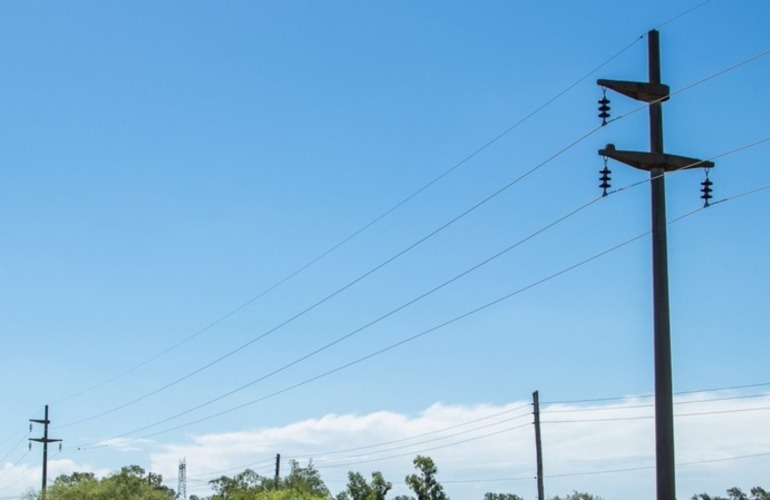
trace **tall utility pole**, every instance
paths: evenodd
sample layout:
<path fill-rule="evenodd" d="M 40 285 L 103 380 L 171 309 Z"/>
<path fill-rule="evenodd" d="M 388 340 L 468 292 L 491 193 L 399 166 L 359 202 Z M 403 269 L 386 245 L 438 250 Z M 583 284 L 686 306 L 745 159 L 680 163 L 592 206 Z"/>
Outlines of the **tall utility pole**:
<path fill-rule="evenodd" d="M 48 448 L 48 444 L 54 442 L 61 442 L 61 439 L 53 439 L 49 438 L 48 430 L 50 422 L 49 417 L 49 409 L 48 405 L 45 405 L 44 419 L 30 419 L 30 431 L 31 429 L 32 423 L 44 424 L 44 434 L 42 438 L 31 438 L 28 440 L 43 443 L 43 453 L 42 476 L 42 480 L 41 497 L 45 500 L 47 484 L 47 468 Z"/>
<path fill-rule="evenodd" d="M 664 176 L 666 172 L 695 167 L 712 168 L 714 163 L 691 158 L 666 154 L 663 147 L 662 102 L 669 99 L 669 87 L 661 83 L 659 33 L 655 30 L 648 32 L 649 64 L 649 82 L 634 82 L 599 79 L 597 83 L 634 99 L 649 103 L 650 131 L 650 153 L 616 150 L 612 144 L 599 151 L 599 155 L 611 158 L 636 168 L 650 172 L 651 184 L 654 333 L 655 411 L 657 500 L 675 500 L 675 480 L 673 398 L 668 285 L 667 243 Z"/>
<path fill-rule="evenodd" d="M 535 433 L 536 455 L 537 488 L 538 492 L 538 500 L 545 500 L 544 490 L 543 471 L 542 446 L 541 437 L 540 415 L 539 398 L 539 392 L 535 391 L 533 394 L 533 409 Z"/>

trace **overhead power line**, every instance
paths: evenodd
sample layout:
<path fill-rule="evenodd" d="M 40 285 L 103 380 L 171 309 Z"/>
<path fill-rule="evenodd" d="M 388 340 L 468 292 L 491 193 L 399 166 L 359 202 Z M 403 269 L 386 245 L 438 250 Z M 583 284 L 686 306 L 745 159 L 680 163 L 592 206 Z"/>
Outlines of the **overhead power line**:
<path fill-rule="evenodd" d="M 459 168 L 499 141 L 539 113 L 621 55 L 643 39 L 643 35 L 638 37 L 539 106 L 466 156 L 446 170 L 400 201 L 306 263 L 262 291 L 205 326 L 154 355 L 114 376 L 78 392 L 62 398 L 54 402 L 66 401 L 93 391 L 128 375 L 173 351 L 228 319 L 300 274 L 372 227 L 433 186 Z"/>
<path fill-rule="evenodd" d="M 359 359 L 355 361 L 320 375 L 283 389 L 258 399 L 249 402 L 188 423 L 161 431 L 149 434 L 145 437 L 151 437 L 160 434 L 205 421 L 237 410 L 283 393 L 324 377 L 353 365 L 364 361 L 401 345 L 401 343 L 398 343 Z M 162 424 L 189 413 L 210 403 L 216 400 L 221 400 L 223 396 L 218 397 L 179 414 L 157 421 L 134 430 L 120 435 L 119 437 L 124 437 L 132 435 Z M 513 295 L 520 293 L 549 280 L 554 278 L 586 263 L 582 262 L 574 266 L 517 291 Z M 467 314 L 449 321 L 419 334 L 413 338 L 408 339 L 402 343 L 416 339 L 418 337 L 444 327 L 467 316 L 479 311 L 473 311 Z M 644 233 L 620 245 L 622 246 L 628 244 L 637 239 L 644 237 L 648 233 Z M 754 141 L 751 145 L 757 145 L 770 140 L 770 137 L 758 141 Z M 595 256 L 592 259 L 598 258 L 605 254 L 615 250 L 616 247 Z M 750 146 L 744 146 L 730 150 L 733 152 L 742 150 Z M 700 210 L 700 208 L 680 218 L 689 216 Z M 482 309 L 494 305 L 496 302 L 485 305 Z M 674 223 L 679 219 L 675 219 L 669 223 Z M 254 380 L 247 385 L 253 385 Z M 764 188 L 760 188 L 754 191 L 759 191 Z M 506 300 L 505 297 L 498 301 Z M 737 195 L 739 196 L 745 196 L 745 194 Z M 296 365 L 297 361 L 291 363 Z M 87 446 L 84 448 L 89 448 L 92 446 Z M 718 156 L 724 156 L 726 153 Z"/>
<path fill-rule="evenodd" d="M 562 148 L 538 164 L 521 174 L 517 177 L 456 216 L 392 256 L 341 287 L 275 326 L 226 353 L 196 369 L 139 397 L 92 416 L 58 426 L 64 428 L 93 420 L 113 413 L 144 400 L 168 389 L 218 364 L 291 323 L 335 297 L 396 260 L 457 222 L 547 165 L 601 129 L 601 126 L 597 126 Z"/>
<path fill-rule="evenodd" d="M 151 397 L 221 362 L 271 334 L 331 299 L 402 256 L 496 197 L 508 189 L 555 159 L 603 127 L 599 126 L 593 129 L 518 177 L 435 230 L 340 288 L 258 336 L 202 366 L 150 392 L 100 413 L 59 426 L 62 428 L 90 421 L 113 413 Z M 761 52 L 699 80 L 671 94 L 678 94 L 758 59 L 770 54 L 770 49 Z M 623 115 L 622 114 L 609 122 L 616 121 L 647 107 L 652 103 L 648 103 L 630 112 Z"/>

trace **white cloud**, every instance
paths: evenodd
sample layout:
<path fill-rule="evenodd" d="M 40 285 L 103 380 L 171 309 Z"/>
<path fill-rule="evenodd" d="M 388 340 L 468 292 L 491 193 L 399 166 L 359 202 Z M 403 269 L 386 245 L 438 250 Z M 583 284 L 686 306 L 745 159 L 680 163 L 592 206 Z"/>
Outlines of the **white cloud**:
<path fill-rule="evenodd" d="M 103 443 L 116 450 L 146 450 L 152 444 L 146 467 L 163 475 L 174 489 L 179 459 L 187 459 L 188 493 L 209 494 L 207 480 L 223 475 L 232 475 L 248 467 L 263 475 L 272 475 L 276 453 L 282 454 L 282 472 L 287 472 L 289 459 L 298 459 L 303 466 L 311 457 L 333 493 L 343 490 L 349 469 L 368 475 L 377 469 L 394 484 L 394 494 L 408 493 L 402 478 L 413 471 L 411 461 L 417 453 L 432 456 L 439 469 L 439 478 L 452 499 L 481 498 L 486 491 L 514 492 L 528 499 L 535 498 L 535 456 L 531 406 L 527 400 L 501 406 L 483 405 L 472 406 L 435 404 L 415 416 L 383 411 L 362 415 L 329 415 L 273 427 L 191 436 L 186 442 L 160 443 L 143 440 L 118 439 Z M 654 428 L 652 399 L 630 397 L 616 402 L 543 404 L 541 408 L 546 494 L 563 494 L 574 489 L 596 493 L 608 500 L 645 500 L 654 496 Z M 748 398 L 723 392 L 690 394 L 676 399 L 676 423 L 677 483 L 680 499 L 698 492 L 723 493 L 728 487 L 768 486 L 765 473 L 770 463 L 770 428 L 766 425 L 770 403 L 770 393 Z M 25 460 L 0 466 L 0 497 L 19 495 L 28 488 L 39 488 L 40 476 L 39 456 L 27 455 Z M 49 478 L 78 471 L 91 471 L 102 477 L 108 470 L 54 456 L 49 463 Z"/>
<path fill-rule="evenodd" d="M 40 465 L 34 465 L 28 460 L 17 463 L 6 462 L 0 470 L 0 498 L 17 498 L 30 489 L 39 490 L 41 485 L 42 471 L 42 464 L 39 460 L 39 456 L 35 456 L 34 461 Z M 78 471 L 82 472 L 86 471 L 95 473 L 98 477 L 108 474 L 109 470 L 95 467 L 88 463 L 78 463 L 69 459 L 50 458 L 48 462 L 48 479 L 49 485 L 59 475 L 72 473 Z M 30 458 L 28 454 L 25 458 Z"/>
<path fill-rule="evenodd" d="M 139 451 L 144 449 L 144 445 L 153 443 L 153 441 L 148 439 L 118 438 L 112 438 L 97 443 L 94 447 L 109 447 L 114 450 L 121 451 Z"/>
<path fill-rule="evenodd" d="M 303 465 L 311 457 L 333 493 L 343 490 L 348 469 L 368 474 L 379 469 L 400 493 L 406 491 L 402 478 L 412 471 L 411 459 L 419 453 L 432 456 L 439 467 L 439 478 L 452 498 L 480 498 L 485 491 L 513 491 L 526 498 L 535 498 L 535 454 L 529 402 L 521 401 L 502 406 L 483 405 L 473 406 L 435 404 L 415 417 L 385 411 L 362 415 L 328 415 L 278 427 L 194 436 L 186 443 L 167 444 L 151 456 L 152 469 L 175 478 L 178 460 L 187 458 L 188 492 L 209 492 L 205 481 L 223 474 L 232 475 L 249 466 L 260 474 L 271 475 L 275 453 L 281 453 L 285 472 L 288 459 L 297 458 Z M 648 499 L 654 495 L 654 428 L 652 399 L 628 398 L 621 401 L 596 404 L 546 404 L 541 407 L 547 494 L 563 494 L 574 489 L 590 491 L 610 500 Z M 693 394 L 676 400 L 676 431 L 678 490 L 682 499 L 703 491 L 719 493 L 732 486 L 749 487 L 763 482 L 770 456 L 739 459 L 734 457 L 770 453 L 770 430 L 766 424 L 768 413 L 754 408 L 770 408 L 770 395 L 732 400 L 723 392 Z"/>

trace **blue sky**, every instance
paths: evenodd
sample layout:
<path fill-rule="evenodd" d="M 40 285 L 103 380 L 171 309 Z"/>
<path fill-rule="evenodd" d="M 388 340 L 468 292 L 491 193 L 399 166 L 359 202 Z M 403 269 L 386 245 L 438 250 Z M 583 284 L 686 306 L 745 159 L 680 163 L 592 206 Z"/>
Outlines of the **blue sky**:
<path fill-rule="evenodd" d="M 482 409 L 516 407 L 538 389 L 544 402 L 650 395 L 653 385 L 649 237 L 644 237 L 563 274 L 558 273 L 649 231 L 649 191 L 645 173 L 612 163 L 614 193 L 551 225 L 600 196 L 597 150 L 612 142 L 620 149 L 647 150 L 647 113 L 638 103 L 611 93 L 613 122 L 598 131 L 596 78 L 646 80 L 646 31 L 660 27 L 663 81 L 675 92 L 663 110 L 666 152 L 714 160 L 714 205 L 668 227 L 675 392 L 720 390 L 767 383 L 767 290 L 769 241 L 766 226 L 770 184 L 767 80 L 770 69 L 766 23 L 770 8 L 764 1 L 708 2 L 576 2 L 91 2 L 3 2 L 0 6 L 0 154 L 3 177 L 0 183 L 0 370 L 4 404 L 0 424 L 0 497 L 38 484 L 39 450 L 26 451 L 26 424 L 50 404 L 54 436 L 65 439 L 57 470 L 109 470 L 131 462 L 157 469 L 173 482 L 175 461 L 185 455 L 198 476 L 251 461 L 226 456 L 207 464 L 189 448 L 201 438 L 283 430 L 332 415 L 354 419 L 384 412 L 417 424 L 416 435 L 444 424 L 422 417 L 438 408 L 461 408 L 445 421 L 467 422 Z M 724 462 L 718 472 L 683 477 L 678 494 L 732 487 L 760 484 L 767 457 Z M 751 451 L 737 437 L 710 455 L 696 429 L 678 421 L 695 461 L 770 453 L 770 435 L 755 427 Z M 477 448 L 472 466 L 446 455 L 454 477 L 480 480 L 447 486 L 453 498 L 481 497 L 487 480 L 501 475 Z M 698 209 L 703 170 L 673 173 L 667 180 L 669 220 Z M 632 483 L 643 499 L 651 496 L 652 471 L 586 484 L 584 488 L 615 499 Z M 255 463 L 277 453 L 304 458 L 323 437 L 302 434 L 305 440 L 277 441 L 252 457 Z M 308 383 L 320 376 L 519 291 L 512 297 L 376 356 Z M 556 473 L 577 473 L 578 466 L 558 454 L 570 437 L 544 437 Z M 520 241 L 515 248 L 397 312 L 390 313 Z M 718 413 L 712 432 L 747 426 L 736 414 Z M 396 483 L 411 469 L 408 457 L 381 466 Z M 641 451 L 626 458 L 630 467 L 647 465 L 651 452 L 643 430 Z M 503 482 L 493 487 L 532 498 L 534 484 Z M 580 452 L 590 456 L 608 445 L 599 439 L 581 443 Z M 531 459 L 502 477 L 532 476 Z M 549 494 L 566 493 L 576 483 L 554 479 Z M 761 399 L 768 385 L 729 392 Z M 367 444 L 366 436 L 345 435 L 337 449 L 353 448 L 342 441 Z M 299 359 L 355 331 L 352 336 L 305 360 Z M 206 421 L 150 436 L 222 412 Z M 616 468 L 597 463 L 592 472 Z"/>

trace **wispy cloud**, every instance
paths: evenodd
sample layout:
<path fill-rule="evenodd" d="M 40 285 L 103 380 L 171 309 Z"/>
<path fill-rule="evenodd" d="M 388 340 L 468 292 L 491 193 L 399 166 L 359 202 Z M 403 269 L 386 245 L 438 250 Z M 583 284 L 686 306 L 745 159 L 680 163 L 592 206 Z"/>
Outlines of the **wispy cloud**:
<path fill-rule="evenodd" d="M 534 498 L 535 456 L 531 407 L 526 400 L 501 406 L 485 405 L 468 406 L 436 404 L 415 416 L 382 411 L 364 415 L 329 415 L 277 427 L 245 430 L 238 432 L 192 436 L 189 442 L 161 445 L 162 451 L 151 454 L 152 469 L 174 478 L 179 459 L 186 457 L 190 492 L 208 492 L 206 481 L 223 474 L 231 475 L 248 467 L 264 475 L 272 475 L 275 454 L 280 453 L 284 462 L 294 458 L 305 464 L 311 458 L 333 492 L 343 490 L 348 469 L 365 473 L 380 469 L 400 493 L 407 491 L 402 478 L 412 472 L 411 459 L 418 454 L 428 454 L 436 460 L 444 486 L 454 498 L 480 498 L 486 490 L 516 492 L 526 498 Z M 631 397 L 620 400 L 595 403 L 546 403 L 541 406 L 544 456 L 547 493 L 554 495 L 576 489 L 594 492 L 607 499 L 638 500 L 650 498 L 654 491 L 654 427 L 652 399 Z M 766 424 L 770 403 L 770 394 L 750 395 L 704 392 L 677 398 L 675 407 L 678 473 L 678 490 L 683 498 L 701 491 L 721 492 L 734 485 L 746 487 L 763 482 L 770 459 L 770 431 Z"/>

